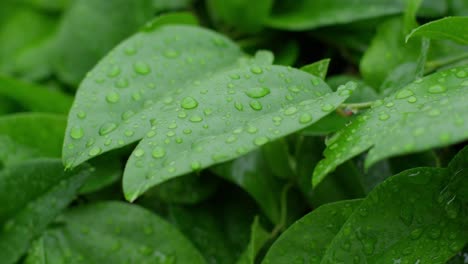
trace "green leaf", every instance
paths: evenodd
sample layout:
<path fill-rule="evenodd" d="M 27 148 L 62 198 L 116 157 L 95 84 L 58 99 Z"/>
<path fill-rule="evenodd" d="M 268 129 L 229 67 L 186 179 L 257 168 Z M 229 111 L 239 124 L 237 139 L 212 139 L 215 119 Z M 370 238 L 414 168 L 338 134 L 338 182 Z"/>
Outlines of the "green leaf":
<path fill-rule="evenodd" d="M 105 1 L 81 0 L 73 3 L 68 11 L 63 18 L 60 27 L 57 38 L 57 46 L 58 50 L 54 60 L 54 67 L 57 74 L 60 79 L 65 82 L 72 85 L 77 85 L 98 60 L 109 51 L 112 47 L 137 30 L 152 16 L 151 0 L 136 0 L 132 1 L 124 0 L 109 0 Z"/>
<path fill-rule="evenodd" d="M 68 113 L 73 101 L 72 97 L 64 93 L 57 90 L 52 90 L 36 84 L 25 82 L 8 77 L 0 75 L 0 95 L 10 98 L 15 101 L 23 107 L 28 110 L 40 112 Z"/>
<path fill-rule="evenodd" d="M 215 22 L 231 26 L 244 32 L 253 33 L 257 32 L 262 29 L 263 26 L 270 13 L 273 4 L 273 0 L 259 0 L 255 1 L 243 0 L 226 0 L 222 1 L 212 0 L 207 0 L 206 3 L 210 16 Z"/>
<path fill-rule="evenodd" d="M 327 74 L 328 68 L 330 61 L 330 59 L 323 59 L 321 60 L 308 65 L 301 67 L 301 71 L 302 70 L 318 77 L 324 80 Z"/>
<path fill-rule="evenodd" d="M 468 17 L 448 17 L 433 21 L 432 21 L 421 26 L 415 29 L 409 34 L 406 37 L 406 41 L 416 36 L 423 36 L 432 39 L 447 39 L 452 40 L 460 44 L 464 45 L 468 45 Z"/>
<path fill-rule="evenodd" d="M 324 153 L 325 157 L 317 166 L 314 172 L 313 179 L 314 185 L 318 184 L 327 174 L 332 171 L 340 164 L 366 150 L 371 148 L 365 162 L 365 167 L 368 168 L 377 161 L 390 157 L 408 153 L 412 153 L 459 142 L 468 138 L 468 122 L 464 121 L 464 113 L 468 111 L 465 101 L 468 93 L 468 67 L 458 67 L 429 75 L 412 83 L 388 97 L 382 100 L 377 101 L 372 108 L 361 115 L 351 124 L 344 129 L 338 132 L 337 136 L 328 142 L 328 146 Z"/>
<path fill-rule="evenodd" d="M 422 263 L 443 263 L 462 249 L 468 238 L 468 222 L 467 211 L 455 206 L 458 202 L 456 197 L 452 197 L 455 201 L 437 201 L 437 196 L 445 187 L 448 174 L 448 169 L 428 168 L 416 168 L 401 173 L 390 178 L 373 190 L 348 219 L 330 245 L 321 263 L 335 263 L 349 259 L 354 259 L 359 263 L 387 263 L 398 259 L 407 263 L 414 263 L 418 261 Z"/>
<path fill-rule="evenodd" d="M 327 249 L 335 236 L 340 230 L 342 226 L 355 209 L 359 206 L 362 200 L 354 200 L 350 201 L 345 201 L 324 205 L 303 217 L 291 226 L 276 240 L 267 253 L 262 264 L 304 263 L 313 264 L 319 264 Z"/>
<path fill-rule="evenodd" d="M 283 4 L 279 3 L 271 16 L 267 21 L 268 25 L 275 28 L 291 30 L 307 30 L 320 27 L 338 24 L 344 24 L 360 20 L 401 13 L 404 7 L 403 1 L 399 0 L 361 0 L 355 1 L 351 4 L 344 0 L 301 0 L 292 2 L 285 1 Z"/>
<path fill-rule="evenodd" d="M 63 134 L 65 130 L 66 120 L 65 116 L 52 114 L 30 113 L 23 113 L 4 116 L 0 118 L 0 164 L 7 166 L 27 160 L 39 157 L 60 158 L 63 139 Z"/>
<path fill-rule="evenodd" d="M 91 171 L 91 175 L 83 186 L 79 189 L 79 194 L 87 194 L 95 192 L 111 185 L 116 182 L 120 180 L 123 173 L 123 168 L 120 162 L 120 156 L 114 153 L 109 153 L 109 154 L 101 156 L 90 162 L 93 167 Z"/>
<path fill-rule="evenodd" d="M 261 225 L 258 217 L 255 217 L 254 221 L 251 228 L 250 240 L 246 250 L 243 253 L 239 259 L 235 264 L 256 264 L 255 260 L 259 252 L 266 243 L 271 237 L 270 233 L 265 230 Z"/>
<path fill-rule="evenodd" d="M 171 1 L 163 0 L 152 0 L 154 8 L 157 12 L 159 12 L 171 10 L 176 10 L 185 9 L 189 8 L 192 4 L 193 0 L 169 0 Z"/>
<path fill-rule="evenodd" d="M 89 175 L 89 168 L 83 168 L 72 171 L 65 172 L 59 159 L 40 159 L 29 161 L 0 171 L 0 200 L 3 204 L 0 208 L 0 254 L 2 257 L 2 263 L 8 264 L 12 263 L 16 263 L 23 254 L 28 248 L 32 240 L 39 236 L 55 218 L 75 197 L 77 191 Z M 20 190 L 21 194 L 16 191 Z"/>
<path fill-rule="evenodd" d="M 225 38 L 208 30 L 190 26 L 162 26 L 151 32 L 140 33 L 121 44 L 107 57 L 103 59 L 82 83 L 71 111 L 64 145 L 63 158 L 69 168 L 105 152 L 141 140 L 127 163 L 124 175 L 124 191 L 128 200 L 134 200 L 147 189 L 169 179 L 238 157 L 270 141 L 291 133 L 313 123 L 329 113 L 349 96 L 353 87 L 345 87 L 336 93 L 331 93 L 327 85 L 317 77 L 288 67 L 265 65 L 267 57 L 261 53 L 252 61 L 238 60 L 243 55 L 234 44 Z"/>
<path fill-rule="evenodd" d="M 71 264 L 80 263 L 84 260 L 89 264 L 106 263 L 176 263 L 190 263 L 197 264 L 206 263 L 201 255 L 187 239 L 174 227 L 158 216 L 138 206 L 117 202 L 101 202 L 68 210 L 60 219 L 57 227 L 49 229 L 31 251 L 33 252 L 42 251 L 47 257 L 47 263 L 51 264 L 67 262 Z M 29 259 L 30 263 L 37 263 L 41 258 L 36 254 L 30 254 Z"/>

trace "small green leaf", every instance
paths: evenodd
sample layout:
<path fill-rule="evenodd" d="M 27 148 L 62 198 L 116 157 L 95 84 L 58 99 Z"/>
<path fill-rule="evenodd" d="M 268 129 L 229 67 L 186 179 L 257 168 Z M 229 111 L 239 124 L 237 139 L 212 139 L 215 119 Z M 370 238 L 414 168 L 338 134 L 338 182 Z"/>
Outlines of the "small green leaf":
<path fill-rule="evenodd" d="M 65 116 L 52 114 L 30 113 L 23 113 L 4 116 L 0 118 L 0 163 L 6 166 L 16 164 L 31 159 L 39 157 L 60 158 L 61 154 L 61 148 L 63 140 L 63 134 L 65 130 L 66 122 Z"/>
<path fill-rule="evenodd" d="M 0 208 L 0 254 L 2 257 L 2 263 L 7 264 L 15 264 L 28 248 L 32 240 L 39 236 L 55 218 L 75 197 L 76 193 L 79 188 L 85 181 L 89 174 L 89 168 L 83 168 L 72 171 L 64 172 L 64 169 L 59 159 L 39 159 L 26 162 L 19 165 L 13 166 L 0 171 L 0 200 L 3 204 Z M 20 189 L 21 194 L 17 193 Z"/>
<path fill-rule="evenodd" d="M 351 94 L 353 87 L 344 87 L 335 93 L 331 93 L 327 85 L 317 77 L 288 67 L 263 65 L 273 59 L 267 52 L 259 52 L 253 60 L 243 59 L 239 48 L 222 36 L 207 30 L 191 26 L 162 26 L 151 32 L 140 33 L 121 44 L 99 63 L 82 83 L 71 111 L 65 139 L 63 157 L 68 167 L 73 167 L 104 152 L 141 140 L 127 163 L 123 183 L 126 198 L 132 201 L 149 188 L 172 178 L 241 156 L 268 142 L 298 130 L 316 121 L 330 113 Z"/>
<path fill-rule="evenodd" d="M 15 101 L 25 109 L 38 112 L 68 113 L 73 101 L 72 97 L 64 93 L 57 90 L 52 90 L 42 86 L 18 80 L 5 76 L 0 75 L 0 95 L 10 98 Z"/>
<path fill-rule="evenodd" d="M 43 251 L 47 256 L 47 263 L 53 264 L 66 262 L 73 264 L 85 261 L 90 264 L 109 263 L 186 263 L 201 264 L 206 263 L 201 255 L 187 239 L 174 227 L 158 216 L 138 206 L 117 202 L 101 202 L 72 209 L 65 212 L 58 222 L 59 226 L 48 230 L 43 236 L 40 243 L 35 244 L 35 248 L 31 248 L 32 252 Z M 30 254 L 29 259 L 33 264 L 41 259 L 37 254 Z"/>
<path fill-rule="evenodd" d="M 331 25 L 340 24 L 344 24 L 355 21 L 377 17 L 401 13 L 404 7 L 403 0 L 361 0 L 353 1 L 351 5 L 348 1 L 339 0 L 304 0 L 298 1 L 280 3 L 275 7 L 272 15 L 267 21 L 268 25 L 275 28 L 291 30 L 306 30 Z"/>
<path fill-rule="evenodd" d="M 75 1 L 62 19 L 57 38 L 57 54 L 54 59 L 54 68 L 59 78 L 63 81 L 74 86 L 78 84 L 95 63 L 115 45 L 141 27 L 152 16 L 151 0 L 108 0 L 104 1 L 86 0 Z"/>
<path fill-rule="evenodd" d="M 463 118 L 468 110 L 466 103 L 468 87 L 468 67 L 458 67 L 435 73 L 417 80 L 383 100 L 376 101 L 373 107 L 356 118 L 351 125 L 338 132 L 337 136 L 330 140 L 324 153 L 325 157 L 317 166 L 314 172 L 313 181 L 314 185 L 318 184 L 327 174 L 335 169 L 338 165 L 372 147 L 366 159 L 365 167 L 369 168 L 374 163 L 382 159 L 407 153 L 412 153 L 429 149 L 435 147 L 444 146 L 458 142 L 468 138 L 468 122 Z"/>
<path fill-rule="evenodd" d="M 323 59 L 321 60 L 308 65 L 301 67 L 301 71 L 302 70 L 318 77 L 324 80 L 327 74 L 328 68 L 330 61 L 330 59 Z"/>
<path fill-rule="evenodd" d="M 330 244 L 335 236 L 339 231 L 348 218 L 359 205 L 362 200 L 352 200 L 350 201 L 343 201 L 322 206 L 300 219 L 286 230 L 275 242 L 269 250 L 262 263 L 263 264 L 278 264 L 299 262 L 298 263 L 318 264 L 322 263 L 321 260 Z"/>
<path fill-rule="evenodd" d="M 438 20 L 427 23 L 415 29 L 409 34 L 406 36 L 406 40 L 408 43 L 408 40 L 415 36 L 423 36 L 432 39 L 447 39 L 452 40 L 460 44 L 464 45 L 468 45 L 468 17 L 447 17 Z"/>

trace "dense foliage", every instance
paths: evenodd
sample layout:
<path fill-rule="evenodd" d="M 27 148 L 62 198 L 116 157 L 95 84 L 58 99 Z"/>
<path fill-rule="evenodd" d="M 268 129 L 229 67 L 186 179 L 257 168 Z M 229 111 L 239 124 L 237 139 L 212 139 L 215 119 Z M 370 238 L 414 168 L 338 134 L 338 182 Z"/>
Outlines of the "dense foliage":
<path fill-rule="evenodd" d="M 0 264 L 116 263 L 180 264 L 405 263 L 468 263 L 468 23 L 468 1 L 464 0 L 256 0 L 1 0 L 0 5 Z"/>

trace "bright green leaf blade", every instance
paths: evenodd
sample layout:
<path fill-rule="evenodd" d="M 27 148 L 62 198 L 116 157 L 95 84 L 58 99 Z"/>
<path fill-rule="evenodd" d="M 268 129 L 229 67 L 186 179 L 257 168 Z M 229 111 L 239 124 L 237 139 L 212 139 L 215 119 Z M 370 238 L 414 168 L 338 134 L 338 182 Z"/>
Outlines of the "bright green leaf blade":
<path fill-rule="evenodd" d="M 245 0 L 226 0 L 222 1 L 214 0 L 207 0 L 206 3 L 209 14 L 215 23 L 233 27 L 244 32 L 253 33 L 260 31 L 269 15 L 273 4 L 273 0 L 259 0 L 255 1 Z"/>
<path fill-rule="evenodd" d="M 444 263 L 463 248 L 468 239 L 468 217 L 466 208 L 454 207 L 454 204 L 459 204 L 458 197 L 452 197 L 454 201 L 439 200 L 437 197 L 446 186 L 448 177 L 448 170 L 436 168 L 415 168 L 401 173 L 390 178 L 373 190 L 354 212 L 343 226 L 330 245 L 321 263 L 336 263 L 350 259 L 354 259 L 359 263 L 391 263 L 395 260 L 399 260 L 403 263 L 435 263 Z M 468 179 L 464 177 L 465 183 Z"/>
<path fill-rule="evenodd" d="M 409 34 L 406 37 L 406 41 L 416 36 L 421 36 L 426 37 L 432 39 L 447 39 L 452 40 L 460 44 L 464 45 L 468 45 L 468 17 L 448 17 L 427 23 L 415 29 Z"/>
<path fill-rule="evenodd" d="M 351 2 L 344 0 L 303 0 L 299 1 L 286 1 L 282 6 L 280 3 L 266 23 L 273 28 L 292 30 L 307 30 L 330 25 L 343 24 L 360 20 L 372 18 L 376 17 L 401 13 L 404 7 L 403 1 L 399 0 L 359 0 Z"/>
<path fill-rule="evenodd" d="M 314 264 L 319 264 L 327 249 L 327 248 L 348 218 L 359 205 L 362 200 L 353 200 L 334 203 L 321 206 L 299 220 L 287 229 L 275 242 L 269 250 L 262 263 L 263 264 L 303 263 Z"/>
<path fill-rule="evenodd" d="M 60 158 L 63 139 L 63 132 L 65 131 L 66 121 L 65 116 L 50 114 L 28 113 L 18 114 L 8 115 L 0 118 L 0 163 L 6 166 L 21 162 L 30 159 L 39 157 Z"/>
<path fill-rule="evenodd" d="M 0 75 L 0 95 L 10 98 L 15 101 L 24 108 L 28 110 L 40 112 L 68 113 L 73 101 L 72 97 L 64 93 L 57 90 L 51 90 L 46 87 L 31 83 L 28 83 L 5 76 Z"/>
<path fill-rule="evenodd" d="M 98 60 L 110 50 L 114 46 L 128 36 L 140 28 L 152 16 L 151 0 L 108 0 L 104 1 L 86 0 L 75 1 L 65 15 L 61 23 L 57 38 L 57 43 L 58 53 L 54 61 L 54 67 L 57 74 L 60 79 L 65 82 L 72 85 L 77 85 Z"/>
<path fill-rule="evenodd" d="M 266 243 L 271 237 L 270 233 L 265 230 L 260 224 L 259 217 L 255 217 L 254 221 L 251 228 L 250 240 L 246 250 L 242 254 L 236 264 L 256 264 L 255 260 L 258 253 Z"/>
<path fill-rule="evenodd" d="M 5 264 L 16 263 L 22 255 L 28 248 L 32 240 L 39 236 L 63 209 L 75 198 L 77 190 L 85 181 L 89 174 L 89 168 L 83 168 L 72 171 L 64 172 L 64 168 L 59 159 L 39 159 L 30 161 L 0 171 L 0 200 L 2 204 L 0 208 L 0 251 L 1 261 Z M 21 196 L 17 192 L 11 190 L 21 190 Z"/>
<path fill-rule="evenodd" d="M 468 138 L 468 123 L 465 117 L 468 107 L 466 103 L 468 92 L 468 67 L 458 67 L 433 74 L 417 80 L 383 100 L 377 101 L 372 108 L 356 118 L 351 125 L 340 131 L 330 142 L 324 153 L 325 157 L 317 166 L 314 172 L 313 179 L 314 185 L 318 184 L 327 174 L 335 169 L 338 165 L 372 147 L 366 159 L 365 167 L 369 167 L 376 162 L 388 157 L 421 151 L 436 147 L 444 146 L 458 142 Z"/>
<path fill-rule="evenodd" d="M 324 80 L 326 76 L 328 71 L 328 67 L 330 62 L 330 59 L 324 59 L 319 61 L 318 61 L 308 65 L 301 67 L 301 71 L 302 70 L 318 77 Z"/>
<path fill-rule="evenodd" d="M 61 226 L 47 231 L 42 238 L 42 243 L 34 244 L 41 249 L 33 248 L 32 252 L 40 250 L 46 255 L 48 264 L 63 263 L 64 259 L 70 264 L 81 263 L 84 259 L 88 264 L 111 263 L 186 263 L 201 264 L 206 263 L 201 255 L 187 239 L 174 227 L 158 216 L 138 206 L 117 202 L 103 202 L 68 210 L 60 219 Z M 36 253 L 29 258 L 39 257 Z M 34 258 L 29 261 L 36 261 Z"/>
<path fill-rule="evenodd" d="M 252 63 L 244 61 L 237 63 L 242 54 L 233 43 L 221 36 L 210 31 L 190 26 L 163 26 L 152 32 L 138 34 L 119 46 L 94 69 L 83 83 L 69 117 L 69 124 L 64 146 L 64 160 L 68 166 L 74 166 L 101 153 L 142 139 L 127 164 L 124 176 L 124 189 L 127 199 L 133 200 L 150 187 L 174 177 L 240 156 L 270 141 L 298 130 L 318 120 L 332 111 L 349 96 L 353 87 L 345 87 L 336 93 L 331 93 L 327 85 L 318 78 L 297 70 L 280 66 L 261 66 L 261 52 Z M 133 47 L 135 55 L 125 55 Z M 122 87 L 122 83 L 126 88 L 115 88 L 111 86 Z M 118 78 L 112 77 L 117 72 Z"/>

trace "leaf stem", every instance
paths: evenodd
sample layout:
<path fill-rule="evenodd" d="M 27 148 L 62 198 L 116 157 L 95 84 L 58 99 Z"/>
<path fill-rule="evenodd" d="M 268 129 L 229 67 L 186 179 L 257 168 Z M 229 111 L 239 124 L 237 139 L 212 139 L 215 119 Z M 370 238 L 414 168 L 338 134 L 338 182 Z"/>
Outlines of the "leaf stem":
<path fill-rule="evenodd" d="M 273 238 L 277 236 L 281 232 L 282 232 L 286 225 L 287 217 L 287 199 L 289 190 L 293 187 L 293 182 L 288 182 L 283 188 L 281 194 L 280 206 L 281 211 L 281 215 L 279 223 L 276 225 L 271 233 L 271 238 Z"/>

